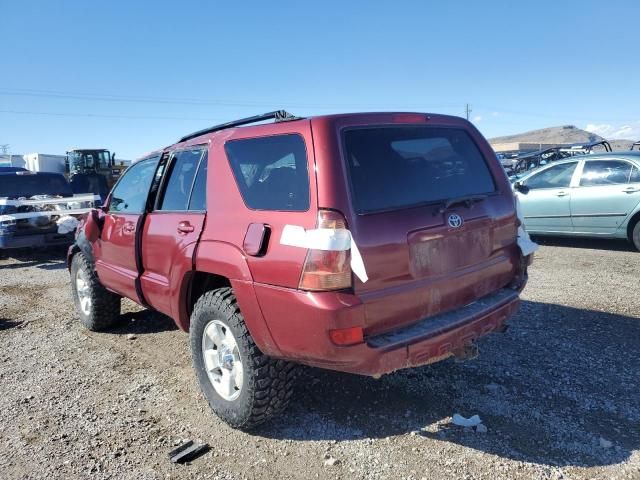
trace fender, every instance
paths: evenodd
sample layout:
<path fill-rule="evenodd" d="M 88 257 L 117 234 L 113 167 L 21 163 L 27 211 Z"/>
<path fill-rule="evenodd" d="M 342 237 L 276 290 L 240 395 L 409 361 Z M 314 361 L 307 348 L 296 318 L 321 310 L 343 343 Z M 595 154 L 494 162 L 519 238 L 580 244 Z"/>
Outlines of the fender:
<path fill-rule="evenodd" d="M 253 286 L 253 279 L 243 252 L 235 246 L 224 241 L 200 241 L 196 249 L 195 244 L 189 246 L 188 250 L 194 250 L 193 270 L 185 271 L 182 257 L 180 267 L 174 269 L 178 276 L 180 271 L 184 272 L 182 281 L 178 282 L 178 278 L 175 278 L 175 285 L 180 285 L 179 294 L 174 296 L 177 303 L 173 305 L 176 322 L 182 330 L 188 331 L 190 321 L 187 305 L 189 297 L 191 281 L 195 272 L 209 273 L 227 278 L 230 282 L 245 320 L 246 325 L 256 344 L 264 354 L 275 356 L 282 356 L 270 332 L 258 303 Z M 174 280 L 172 271 L 172 285 Z"/>
<path fill-rule="evenodd" d="M 73 256 L 78 252 L 82 252 L 92 265 L 96 264 L 95 263 L 95 258 L 93 254 L 93 250 L 92 245 L 86 237 L 83 230 L 79 230 L 74 243 L 69 248 L 67 254 L 67 268 L 70 269 Z"/>
<path fill-rule="evenodd" d="M 204 240 L 199 243 L 195 257 L 194 265 L 196 271 L 208 272 L 223 276 L 231 280 L 253 281 L 244 253 L 234 245 L 225 242 Z"/>

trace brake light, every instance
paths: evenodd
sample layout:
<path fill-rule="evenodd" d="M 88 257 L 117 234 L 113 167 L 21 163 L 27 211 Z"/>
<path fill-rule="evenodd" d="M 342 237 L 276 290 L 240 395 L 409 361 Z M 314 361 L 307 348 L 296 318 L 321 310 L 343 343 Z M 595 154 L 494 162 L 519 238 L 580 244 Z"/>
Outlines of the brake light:
<path fill-rule="evenodd" d="M 309 249 L 305 261 L 299 285 L 299 289 L 316 291 L 335 290 L 348 288 L 352 287 L 351 264 L 350 250 L 335 251 L 331 250 Z M 317 229 L 346 229 L 346 222 L 343 216 L 338 212 L 326 210 L 320 210 L 318 214 Z"/>

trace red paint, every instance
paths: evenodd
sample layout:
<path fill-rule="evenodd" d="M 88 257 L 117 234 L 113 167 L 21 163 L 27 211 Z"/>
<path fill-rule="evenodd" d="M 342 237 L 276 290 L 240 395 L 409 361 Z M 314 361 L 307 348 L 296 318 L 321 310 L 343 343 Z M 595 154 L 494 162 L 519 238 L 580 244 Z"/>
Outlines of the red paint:
<path fill-rule="evenodd" d="M 409 113 L 373 113 L 336 115 L 223 130 L 165 148 L 164 153 L 188 146 L 203 145 L 208 148 L 207 213 L 148 212 L 139 232 L 131 231 L 139 216 L 106 214 L 100 238 L 91 243 L 100 279 L 106 287 L 136 300 L 134 283 L 138 278 L 145 298 L 152 307 L 174 318 L 181 329 L 188 330 L 194 274 L 201 271 L 225 279 L 232 285 L 246 323 L 257 345 L 267 354 L 315 366 L 370 375 L 375 375 L 439 360 L 466 343 L 500 327 L 517 309 L 517 299 L 465 320 L 457 328 L 427 339 L 416 338 L 390 350 L 368 347 L 366 339 L 463 306 L 512 283 L 520 268 L 520 253 L 516 243 L 516 218 L 512 194 L 508 181 L 488 143 L 470 123 L 455 117 Z M 345 164 L 342 159 L 341 130 L 353 126 L 399 124 L 407 123 L 465 128 L 488 161 L 498 192 L 472 207 L 458 206 L 448 211 L 462 215 L 466 223 L 455 232 L 445 226 L 443 213 L 434 212 L 434 207 L 415 208 L 358 216 L 352 208 Z M 311 206 L 306 212 L 251 211 L 242 200 L 224 150 L 225 141 L 287 133 L 299 134 L 306 142 Z M 365 284 L 353 276 L 353 287 L 338 291 L 309 292 L 298 289 L 308 250 L 279 244 L 282 229 L 288 224 L 316 228 L 319 208 L 340 212 L 361 252 L 369 278 Z M 141 258 L 136 266 L 134 243 L 137 234 L 141 243 Z"/>

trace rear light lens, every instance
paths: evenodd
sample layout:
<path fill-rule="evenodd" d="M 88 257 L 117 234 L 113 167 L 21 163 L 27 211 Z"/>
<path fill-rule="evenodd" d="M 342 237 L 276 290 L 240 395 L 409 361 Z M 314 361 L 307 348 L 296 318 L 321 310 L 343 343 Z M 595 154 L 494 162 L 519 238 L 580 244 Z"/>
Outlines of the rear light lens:
<path fill-rule="evenodd" d="M 304 290 L 320 291 L 344 289 L 352 287 L 352 281 L 349 250 L 341 251 L 334 251 L 309 249 L 305 261 L 299 287 Z M 346 221 L 340 213 L 327 210 L 319 210 L 317 228 L 334 229 L 346 229 Z"/>
<path fill-rule="evenodd" d="M 352 327 L 348 328 L 330 330 L 329 333 L 330 338 L 333 343 L 339 346 L 345 346 L 358 344 L 364 342 L 363 331 L 362 327 Z"/>

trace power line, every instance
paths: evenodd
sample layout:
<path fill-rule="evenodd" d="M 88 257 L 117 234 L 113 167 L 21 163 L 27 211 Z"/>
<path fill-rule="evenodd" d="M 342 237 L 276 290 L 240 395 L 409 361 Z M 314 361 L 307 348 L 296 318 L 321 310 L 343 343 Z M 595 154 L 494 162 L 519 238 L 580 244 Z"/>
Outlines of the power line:
<path fill-rule="evenodd" d="M 0 110 L 0 113 L 4 113 L 24 115 L 56 116 L 69 117 L 92 117 L 101 118 L 124 119 L 140 119 L 163 120 L 199 121 L 207 122 L 220 121 L 224 121 L 224 119 L 218 118 L 196 118 L 182 117 L 160 116 L 149 116 L 127 115 L 91 114 L 93 113 L 73 113 L 51 112 L 26 111 L 12 110 Z"/>
<path fill-rule="evenodd" d="M 9 96 L 20 96 L 99 101 L 111 102 L 162 104 L 189 105 L 197 106 L 204 105 L 238 107 L 262 107 L 269 108 L 282 107 L 281 102 L 288 108 L 334 110 L 348 108 L 380 108 L 380 104 L 348 104 L 332 105 L 324 103 L 320 104 L 302 104 L 277 101 L 246 101 L 192 98 L 133 96 L 96 93 L 76 93 L 46 90 L 24 89 L 17 89 L 0 87 L 0 95 Z M 430 105 L 426 109 L 451 108 L 455 106 L 455 102 L 450 104 Z M 414 105 L 410 108 L 421 108 Z"/>

